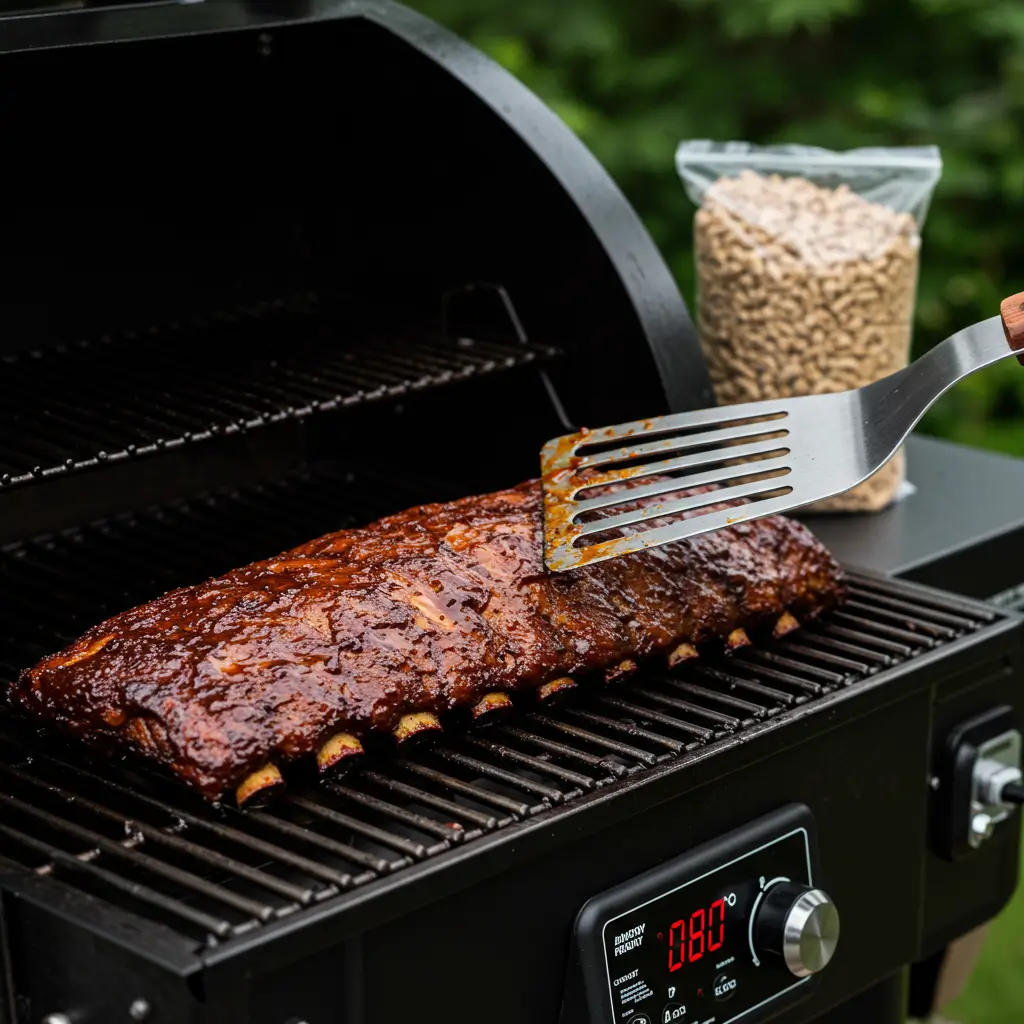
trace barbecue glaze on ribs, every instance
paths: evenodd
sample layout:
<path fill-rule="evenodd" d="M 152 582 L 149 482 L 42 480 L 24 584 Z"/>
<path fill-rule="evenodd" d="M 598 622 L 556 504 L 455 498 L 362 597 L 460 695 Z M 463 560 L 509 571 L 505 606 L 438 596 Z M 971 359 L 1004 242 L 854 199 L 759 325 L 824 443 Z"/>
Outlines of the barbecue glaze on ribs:
<path fill-rule="evenodd" d="M 200 584 L 176 590 L 97 625 L 75 643 L 23 673 L 8 695 L 17 709 L 110 752 L 130 751 L 163 765 L 213 801 L 235 789 L 238 802 L 281 781 L 278 765 L 315 755 L 323 769 L 361 750 L 361 736 L 391 730 L 399 738 L 440 726 L 437 715 L 462 707 L 478 715 L 509 704 L 509 693 L 534 690 L 546 697 L 585 673 L 602 672 L 606 679 L 629 675 L 640 659 L 662 652 L 677 661 L 696 654 L 695 644 L 717 638 L 746 643 L 746 630 L 764 626 L 783 632 L 842 600 L 844 583 L 839 565 L 805 527 L 778 516 L 556 575 L 542 568 L 542 492 L 536 480 L 502 492 L 408 510 L 362 528 L 337 532 Z"/>

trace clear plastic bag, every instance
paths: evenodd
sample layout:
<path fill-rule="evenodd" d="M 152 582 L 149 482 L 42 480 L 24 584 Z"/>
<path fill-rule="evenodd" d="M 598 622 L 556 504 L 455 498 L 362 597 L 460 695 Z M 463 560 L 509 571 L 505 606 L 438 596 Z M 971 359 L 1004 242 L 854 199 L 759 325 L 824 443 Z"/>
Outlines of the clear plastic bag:
<path fill-rule="evenodd" d="M 724 404 L 844 390 L 865 385 L 908 364 L 922 225 L 942 167 L 938 148 L 857 149 L 841 153 L 800 145 L 767 146 L 695 140 L 678 145 L 676 167 L 691 199 L 699 206 L 694 222 L 699 334 L 718 400 Z M 857 488 L 813 507 L 814 511 L 878 510 L 890 504 L 905 483 L 902 453 Z"/>

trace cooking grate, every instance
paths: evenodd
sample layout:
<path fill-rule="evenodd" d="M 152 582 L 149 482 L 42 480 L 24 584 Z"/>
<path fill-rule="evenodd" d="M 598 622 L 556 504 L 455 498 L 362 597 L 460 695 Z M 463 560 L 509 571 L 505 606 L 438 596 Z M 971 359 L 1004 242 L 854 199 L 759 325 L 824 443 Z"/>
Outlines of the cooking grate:
<path fill-rule="evenodd" d="M 197 943 L 216 944 L 464 844 L 714 743 L 979 629 L 1001 616 L 995 611 L 853 573 L 851 599 L 841 611 L 782 640 L 684 666 L 676 671 L 650 669 L 624 686 L 584 686 L 581 698 L 560 708 L 532 710 L 526 696 L 517 717 L 480 731 L 452 735 L 403 757 L 372 753 L 363 766 L 328 784 L 295 785 L 280 803 L 259 811 L 210 810 L 160 779 L 93 761 L 79 751 L 0 732 L 0 855 L 167 924 Z M 9 631 L 2 668 L 8 674 L 65 641 L 102 616 L 189 578 L 213 573 L 337 526 L 337 508 L 354 507 L 367 490 L 354 479 L 314 472 L 291 481 L 123 517 L 7 549 L 1 561 L 3 617 Z M 383 510 L 361 510 L 361 520 Z"/>
<path fill-rule="evenodd" d="M 257 303 L 213 315 L 201 315 L 157 328 L 3 357 L 0 388 L 0 487 L 9 487 L 173 449 L 213 438 L 255 430 L 275 423 L 343 409 L 547 361 L 558 353 L 540 345 L 423 336 L 369 341 L 352 350 L 339 341 L 340 331 L 322 320 L 314 297 L 306 295 L 291 299 Z"/>

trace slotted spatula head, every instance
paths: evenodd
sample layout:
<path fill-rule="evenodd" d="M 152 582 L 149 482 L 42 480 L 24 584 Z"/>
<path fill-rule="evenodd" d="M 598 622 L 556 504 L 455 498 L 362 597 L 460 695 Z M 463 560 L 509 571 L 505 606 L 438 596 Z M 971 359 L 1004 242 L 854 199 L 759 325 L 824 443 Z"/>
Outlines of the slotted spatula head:
<path fill-rule="evenodd" d="M 902 370 L 858 390 L 728 406 L 660 417 L 559 437 L 547 443 L 541 452 L 545 561 L 549 570 L 562 571 L 797 508 L 849 490 L 876 472 L 893 456 L 929 406 L 948 388 L 970 373 L 1024 348 L 1024 296 L 1024 292 L 1003 301 L 1000 315 L 960 331 Z"/>
<path fill-rule="evenodd" d="M 656 546 L 794 506 L 793 453 L 788 443 L 792 426 L 792 403 L 779 401 L 721 408 L 654 418 L 560 437 L 545 444 L 541 455 L 545 526 L 545 561 L 549 569 L 559 571 Z"/>

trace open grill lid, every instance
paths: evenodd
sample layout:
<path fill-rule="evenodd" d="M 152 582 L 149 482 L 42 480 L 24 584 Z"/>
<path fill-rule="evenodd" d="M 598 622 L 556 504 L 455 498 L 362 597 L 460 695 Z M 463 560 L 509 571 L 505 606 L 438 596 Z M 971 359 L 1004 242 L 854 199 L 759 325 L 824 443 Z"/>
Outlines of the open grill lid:
<path fill-rule="evenodd" d="M 557 117 L 507 72 L 421 15 L 382 0 L 219 1 L 215 3 L 152 3 L 0 18 L 0 83 L 21 100 L 0 112 L 5 141 L 23 156 L 14 170 L 25 201 L 6 220 L 4 243 L 16 257 L 0 291 L 0 339 L 22 349 L 179 320 L 183 317 L 312 287 L 347 324 L 378 322 L 383 315 L 434 321 L 441 293 L 469 282 L 500 282 L 512 297 L 531 341 L 561 346 L 580 362 L 595 348 L 618 367 L 614 380 L 577 370 L 561 387 L 571 420 L 582 423 L 706 404 L 713 400 L 696 335 L 672 276 L 634 212 L 600 165 Z M 37 185 L 55 171 L 70 175 L 59 205 Z"/>

